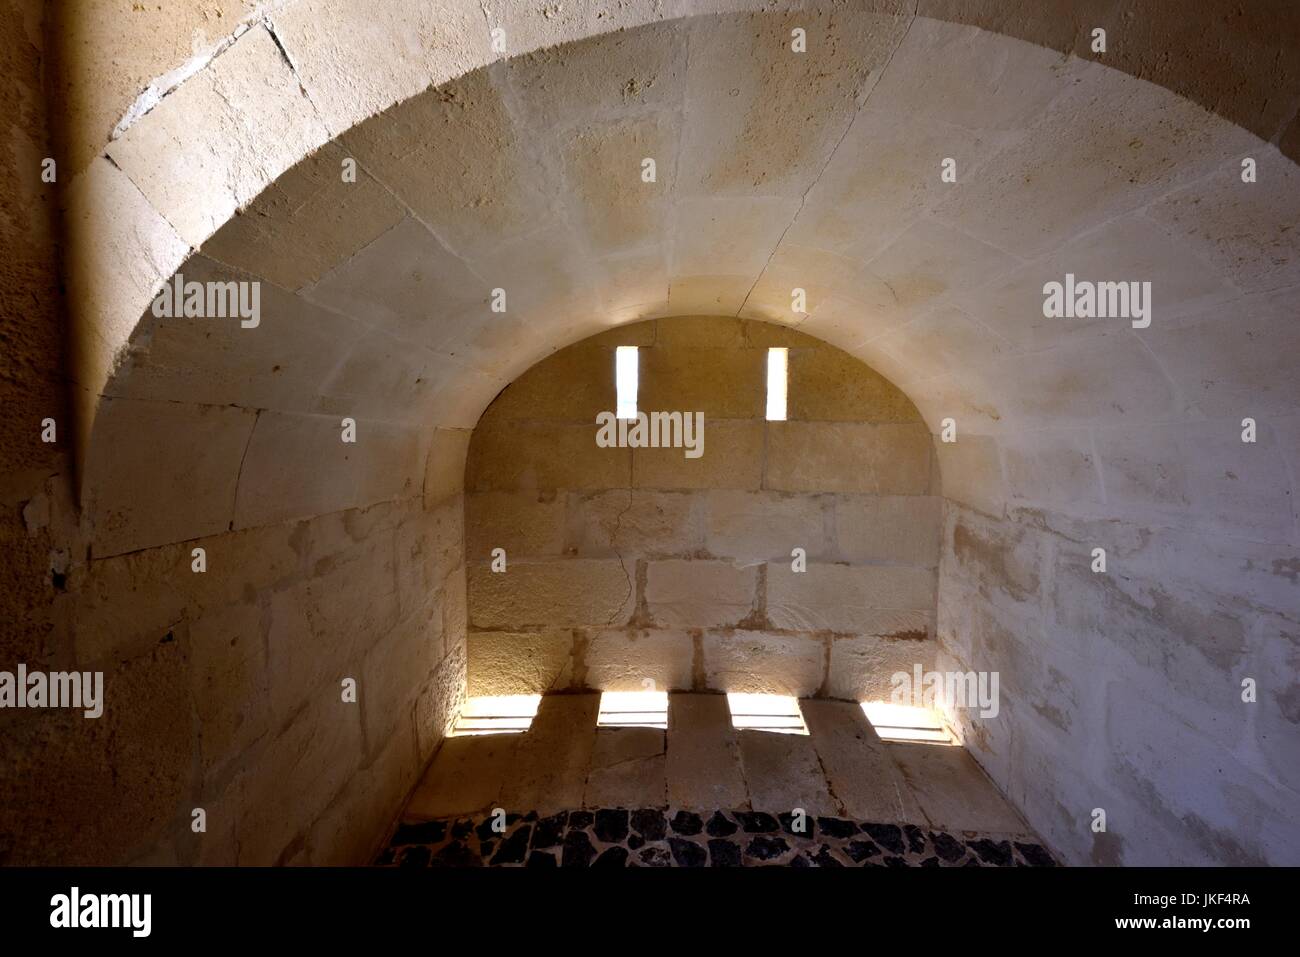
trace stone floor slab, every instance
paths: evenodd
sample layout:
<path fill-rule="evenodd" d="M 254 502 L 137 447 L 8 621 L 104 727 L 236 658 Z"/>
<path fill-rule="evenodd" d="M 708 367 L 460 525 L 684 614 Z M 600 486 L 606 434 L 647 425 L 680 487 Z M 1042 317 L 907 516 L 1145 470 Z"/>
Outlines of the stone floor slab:
<path fill-rule="evenodd" d="M 928 823 L 917 804 L 910 787 L 888 754 L 887 749 L 867 720 L 859 704 L 826 700 L 805 700 L 800 704 L 813 743 L 833 795 L 843 808 L 845 815 L 863 820 Z"/>
<path fill-rule="evenodd" d="M 748 808 L 748 795 L 740 762 L 739 748 L 726 697 L 722 695 L 669 694 L 668 718 L 667 785 L 669 802 L 680 806 L 706 808 L 721 807 Z"/>
<path fill-rule="evenodd" d="M 1029 828 L 963 747 L 891 742 L 886 745 L 888 753 L 901 772 L 931 826 L 955 831 L 981 831 L 1030 834 Z"/>
<path fill-rule="evenodd" d="M 584 806 L 617 808 L 662 807 L 666 802 L 665 755 L 666 749 L 666 731 L 653 728 L 607 728 L 598 728 L 583 799 Z"/>
<path fill-rule="evenodd" d="M 515 759 L 516 750 L 522 739 L 520 734 L 455 737 L 446 739 L 414 792 L 403 816 L 403 820 L 428 820 L 472 813 L 494 807 Z"/>
<path fill-rule="evenodd" d="M 840 810 L 830 795 L 827 783 L 810 736 L 750 730 L 737 731 L 742 766 L 752 807 L 785 812 L 800 808 L 810 815 L 836 815 Z"/>
<path fill-rule="evenodd" d="M 522 736 L 516 755 L 517 760 L 505 779 L 500 796 L 501 806 L 512 812 L 522 809 L 532 809 L 542 813 L 580 807 L 593 753 L 600 695 L 596 694 L 544 695 L 530 730 Z"/>

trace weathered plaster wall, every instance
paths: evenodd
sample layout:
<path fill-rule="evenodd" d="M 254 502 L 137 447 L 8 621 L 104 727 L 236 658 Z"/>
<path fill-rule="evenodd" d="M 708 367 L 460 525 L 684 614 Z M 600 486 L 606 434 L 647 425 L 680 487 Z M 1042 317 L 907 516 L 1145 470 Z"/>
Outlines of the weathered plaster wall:
<path fill-rule="evenodd" d="M 466 477 L 466 537 L 469 574 L 469 693 L 532 693 L 565 689 L 746 691 L 887 700 L 891 672 L 932 665 L 940 502 L 930 434 L 910 401 L 887 381 L 841 351 L 784 327 L 726 317 L 682 317 L 632 324 L 568 347 L 530 369 L 492 402 L 472 434 Z M 598 448 L 595 416 L 615 408 L 614 349 L 621 344 L 639 347 L 639 410 L 704 414 L 703 455 L 689 460 L 681 449 Z M 765 421 L 767 348 L 788 347 L 789 420 Z M 791 571 L 794 548 L 805 550 L 807 571 Z M 496 548 L 506 550 L 505 572 L 491 570 Z"/>

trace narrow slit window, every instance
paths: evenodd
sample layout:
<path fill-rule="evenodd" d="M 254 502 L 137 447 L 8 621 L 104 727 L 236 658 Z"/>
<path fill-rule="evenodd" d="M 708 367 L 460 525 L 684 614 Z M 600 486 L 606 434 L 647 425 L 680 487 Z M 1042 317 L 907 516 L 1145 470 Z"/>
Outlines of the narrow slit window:
<path fill-rule="evenodd" d="M 766 420 L 771 421 L 785 421 L 787 417 L 787 378 L 788 348 L 769 348 L 767 360 L 767 375 Z"/>
<path fill-rule="evenodd" d="M 637 415 L 638 369 L 638 348 L 634 346 L 621 346 L 616 348 L 616 371 L 617 419 L 635 419 Z"/>

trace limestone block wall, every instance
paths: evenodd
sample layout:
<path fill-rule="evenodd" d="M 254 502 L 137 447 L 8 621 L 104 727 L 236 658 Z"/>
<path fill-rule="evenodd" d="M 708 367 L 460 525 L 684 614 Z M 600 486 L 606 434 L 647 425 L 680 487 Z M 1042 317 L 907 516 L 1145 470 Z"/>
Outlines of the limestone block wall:
<path fill-rule="evenodd" d="M 1292 864 L 1300 859 L 1300 839 L 1292 822 L 1300 763 L 1296 686 L 1298 594 L 1296 588 L 1295 415 L 1271 416 L 1253 444 L 1242 443 L 1240 420 L 1223 416 L 1221 383 L 1203 378 L 1196 403 L 1208 414 L 1195 428 L 1153 415 L 1143 426 L 1119 426 L 1109 415 L 1065 431 L 1034 449 L 1017 433 L 961 438 L 944 457 L 945 508 L 938 619 L 941 669 L 999 670 L 1003 705 L 994 719 L 953 711 L 972 753 L 1067 860 L 1097 864 Z M 1212 311 L 1181 330 L 1190 339 L 1206 334 L 1202 323 L 1254 323 L 1241 307 Z M 1245 404 L 1260 411 L 1288 401 L 1261 387 Z M 1095 808 L 1106 811 L 1107 831 L 1095 833 L 1090 825 Z M 1105 572 L 1095 571 L 1094 548 L 1105 549 Z M 1247 680 L 1257 689 L 1248 701 L 1244 695 Z"/>
<path fill-rule="evenodd" d="M 569 346 L 527 371 L 492 403 L 473 432 L 467 461 L 466 538 L 469 575 L 469 693 L 532 693 L 562 689 L 758 691 L 855 699 L 889 697 L 889 674 L 932 662 L 941 502 L 930 436 L 910 400 L 867 366 L 819 340 L 770 324 L 721 317 L 680 317 L 633 324 Z M 638 346 L 640 411 L 704 412 L 704 455 L 689 460 L 680 448 L 599 448 L 595 415 L 615 407 L 614 354 L 619 345 Z M 767 348 L 788 347 L 789 421 L 765 421 Z M 795 548 L 806 553 L 807 571 L 792 570 Z M 493 550 L 505 552 L 505 572 L 493 571 Z"/>
<path fill-rule="evenodd" d="M 464 691 L 465 601 L 461 497 L 454 492 L 426 505 L 422 496 L 74 562 L 58 588 L 69 638 L 55 659 L 63 666 L 105 673 L 105 715 L 93 721 L 69 711 L 6 713 L 6 792 L 0 813 L 0 858 L 6 862 L 231 864 L 354 863 L 366 860 L 448 728 Z M 193 549 L 203 548 L 208 570 L 193 572 Z M 196 807 L 206 814 L 206 833 L 191 830 Z M 343 695 L 344 679 L 356 681 L 354 701 Z M 38 781 L 44 800 L 33 803 L 30 790 Z"/>
<path fill-rule="evenodd" d="M 1004 672 L 1003 715 L 965 733 L 979 759 L 1066 860 L 1164 863 L 1299 859 L 1287 805 L 1295 806 L 1295 579 L 1300 428 L 1294 375 L 1299 57 L 1296 4 L 1273 0 L 1230 11 L 1146 1 L 1114 5 L 932 0 L 847 5 L 700 0 L 647 4 L 482 5 L 465 0 L 308 0 L 53 4 L 56 43 L 43 44 L 40 3 L 2 3 L 14 107 L 4 117 L 17 202 L 4 204 L 3 488 L 6 661 L 75 662 L 68 584 L 98 560 L 412 499 L 422 475 L 449 467 L 427 430 L 468 428 L 504 384 L 546 353 L 620 321 L 709 311 L 792 323 L 851 352 L 906 390 L 931 426 L 955 416 L 960 441 L 940 447 L 948 518 L 937 632 L 951 662 Z M 45 781 L 95 779 L 102 806 L 125 800 L 149 818 L 119 857 L 139 859 L 165 829 L 131 776 L 157 695 L 142 694 L 107 748 L 76 750 L 31 714 L 4 713 L 1 739 L 4 834 L 43 834 L 43 854 L 68 861 L 98 841 L 115 854 L 110 817 L 98 832 L 59 830 L 73 806 Z M 180 266 L 259 276 L 285 327 L 228 343 L 153 324 L 145 311 L 156 289 Z M 1153 326 L 1139 332 L 1041 319 L 1041 284 L 1066 272 L 1154 280 L 1159 304 Z M 60 356 L 52 194 L 36 177 L 47 148 L 59 156 L 70 349 Z M 346 467 L 321 455 L 350 411 L 379 442 Z M 67 378 L 79 420 L 50 447 L 33 438 Z M 1109 545 L 1112 581 L 1082 576 L 1076 563 L 1087 544 Z M 646 153 L 674 157 L 651 190 L 636 177 Z M 807 26 L 814 56 L 785 57 L 791 26 Z M 485 289 L 509 284 L 511 314 L 489 313 Z M 1241 678 L 1264 675 L 1258 706 L 1238 704 Z M 1244 415 L 1260 419 L 1260 442 L 1246 449 L 1235 439 Z M 344 190 L 336 173 L 344 154 L 360 160 L 358 182 Z M 959 159 L 960 184 L 943 185 L 934 173 L 943 156 Z M 1094 837 L 1087 816 L 1098 805 L 1112 810 L 1108 834 Z M 808 315 L 791 314 L 791 287 L 808 289 Z M 1088 48 L 1097 25 L 1113 39 L 1105 57 Z M 38 118 L 45 90 L 56 122 L 47 137 Z M 1242 157 L 1259 160 L 1259 182 L 1240 180 Z M 511 37 L 505 55 L 490 50 L 495 26 Z M 85 494 L 70 491 L 73 443 Z"/>

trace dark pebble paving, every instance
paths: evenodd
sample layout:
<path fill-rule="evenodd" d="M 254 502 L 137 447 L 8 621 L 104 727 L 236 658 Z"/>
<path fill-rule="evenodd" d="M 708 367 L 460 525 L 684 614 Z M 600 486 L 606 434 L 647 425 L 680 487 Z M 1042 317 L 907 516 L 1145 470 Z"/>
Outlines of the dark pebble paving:
<path fill-rule="evenodd" d="M 715 811 L 708 821 L 705 829 L 711 837 L 728 837 L 736 833 L 739 828 L 738 824 L 728 818 L 720 811 Z"/>
<path fill-rule="evenodd" d="M 667 822 L 665 814 L 659 809 L 641 809 L 631 812 L 631 825 L 634 831 L 647 841 L 658 841 L 665 839 L 667 828 Z"/>
<path fill-rule="evenodd" d="M 948 832 L 904 825 L 758 811 L 667 808 L 609 808 L 545 814 L 478 815 L 398 826 L 375 864 L 392 867 L 574 867 L 578 868 L 786 866 L 804 868 L 868 867 L 1057 866 L 1051 854 L 1030 836 Z"/>
<path fill-rule="evenodd" d="M 692 812 L 682 810 L 677 812 L 671 823 L 673 831 L 678 834 L 689 835 L 696 835 L 700 833 L 704 826 L 701 816 Z"/>
<path fill-rule="evenodd" d="M 671 838 L 668 842 L 674 859 L 678 866 L 685 867 L 704 867 L 707 861 L 707 850 L 700 844 L 681 838 Z"/>

